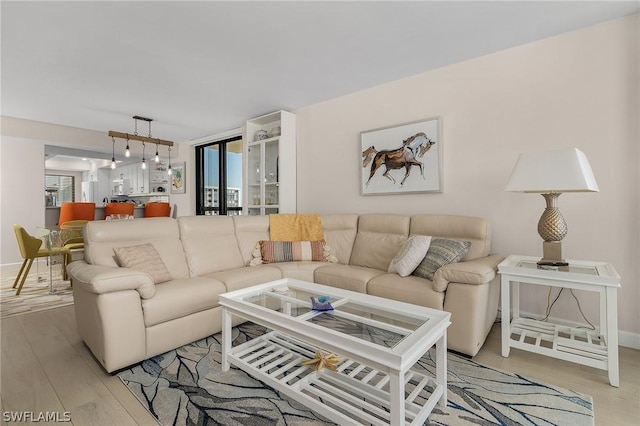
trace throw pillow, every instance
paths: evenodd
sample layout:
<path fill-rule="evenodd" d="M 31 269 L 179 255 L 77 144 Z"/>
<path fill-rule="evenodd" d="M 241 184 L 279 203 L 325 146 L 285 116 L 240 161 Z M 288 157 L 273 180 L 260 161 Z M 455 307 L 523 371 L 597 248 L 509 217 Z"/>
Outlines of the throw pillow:
<path fill-rule="evenodd" d="M 413 272 L 412 274 L 432 281 L 434 273 L 442 266 L 460 261 L 470 248 L 472 242 L 466 241 L 459 241 L 447 239 L 437 238 L 431 240 L 430 246 L 426 255 L 417 268 Z"/>
<path fill-rule="evenodd" d="M 326 261 L 325 248 L 325 241 L 259 241 L 260 251 L 262 263 L 272 263 L 298 261 Z"/>
<path fill-rule="evenodd" d="M 405 242 L 389 265 L 388 270 L 389 273 L 396 273 L 402 277 L 405 277 L 411 274 L 418 266 L 425 257 L 429 249 L 431 238 L 430 236 L 425 236 L 415 235 L 417 236 L 412 236 Z"/>
<path fill-rule="evenodd" d="M 165 282 L 172 279 L 170 274 L 155 247 L 150 243 L 126 247 L 113 248 L 113 250 L 120 266 L 138 270 L 146 273 L 151 276 L 155 284 Z"/>

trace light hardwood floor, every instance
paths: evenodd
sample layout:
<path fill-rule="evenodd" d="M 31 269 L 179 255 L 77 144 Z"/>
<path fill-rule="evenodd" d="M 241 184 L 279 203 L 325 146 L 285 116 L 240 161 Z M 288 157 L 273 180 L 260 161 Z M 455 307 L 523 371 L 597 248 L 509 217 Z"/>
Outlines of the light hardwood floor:
<path fill-rule="evenodd" d="M 128 390 L 116 376 L 105 373 L 77 334 L 73 305 L 5 319 L 1 324 L 1 411 L 58 412 L 69 412 L 73 425 L 157 425 L 156 421 Z M 520 374 L 591 395 L 594 399 L 596 425 L 636 425 L 640 423 L 640 351 L 620 347 L 620 388 L 609 386 L 606 372 L 513 349 L 508 359 L 500 356 L 500 326 L 495 324 L 486 343 L 474 360 L 483 364 Z"/>

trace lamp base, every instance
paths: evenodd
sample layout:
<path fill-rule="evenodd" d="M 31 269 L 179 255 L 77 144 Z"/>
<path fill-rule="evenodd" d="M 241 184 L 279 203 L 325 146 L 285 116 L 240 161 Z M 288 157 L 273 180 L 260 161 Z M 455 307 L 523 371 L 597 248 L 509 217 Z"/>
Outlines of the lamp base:
<path fill-rule="evenodd" d="M 562 257 L 562 250 L 560 241 L 555 241 L 551 242 L 547 241 L 543 241 L 543 258 L 536 263 L 541 266 L 568 266 L 569 264 Z"/>

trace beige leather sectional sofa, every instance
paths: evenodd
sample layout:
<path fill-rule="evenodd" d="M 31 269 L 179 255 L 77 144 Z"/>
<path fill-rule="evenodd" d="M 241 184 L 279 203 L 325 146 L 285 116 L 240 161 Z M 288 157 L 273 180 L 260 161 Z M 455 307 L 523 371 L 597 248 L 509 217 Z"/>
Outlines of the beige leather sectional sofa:
<path fill-rule="evenodd" d="M 71 263 L 67 268 L 73 283 L 75 313 L 79 334 L 106 370 L 111 372 L 221 331 L 221 309 L 218 304 L 218 296 L 225 292 L 286 277 L 305 280 L 452 312 L 452 324 L 448 331 L 448 345 L 450 349 L 470 355 L 477 354 L 497 314 L 499 287 L 496 270 L 502 256 L 490 255 L 490 226 L 485 220 L 471 217 L 436 215 L 372 215 L 339 214 L 321 215 L 324 237 L 339 263 L 311 262 L 291 262 L 248 266 L 258 240 L 269 240 L 269 218 L 265 216 L 198 216 L 90 222 L 85 229 L 85 260 Z M 389 264 L 405 240 L 415 234 L 469 241 L 473 244 L 463 261 L 442 267 L 435 273 L 433 282 L 414 276 L 403 277 L 386 272 Z M 155 284 L 148 274 L 117 265 L 113 249 L 152 242 L 171 275 L 171 281 Z"/>

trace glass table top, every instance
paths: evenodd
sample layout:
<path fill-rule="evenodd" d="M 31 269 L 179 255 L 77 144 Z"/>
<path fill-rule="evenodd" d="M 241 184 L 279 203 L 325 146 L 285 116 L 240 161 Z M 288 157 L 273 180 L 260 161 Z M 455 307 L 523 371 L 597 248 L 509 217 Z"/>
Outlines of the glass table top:
<path fill-rule="evenodd" d="M 383 307 L 376 307 L 328 294 L 321 295 L 312 293 L 305 289 L 301 289 L 289 286 L 278 291 L 277 287 L 269 291 L 265 291 L 255 294 L 250 294 L 242 298 L 243 301 L 253 304 L 294 317 L 299 320 L 335 331 L 387 348 L 393 348 L 407 336 L 430 320 L 427 316 L 421 317 L 414 316 L 388 310 Z M 312 296 L 326 296 L 334 309 L 325 311 L 313 311 L 311 301 Z"/>
<path fill-rule="evenodd" d="M 575 273 L 579 274 L 592 275 L 596 276 L 599 275 L 598 270 L 595 266 L 569 264 L 568 266 L 542 266 L 537 264 L 537 262 L 525 260 L 517 262 L 516 267 L 529 268 L 529 269 L 548 270 Z"/>

